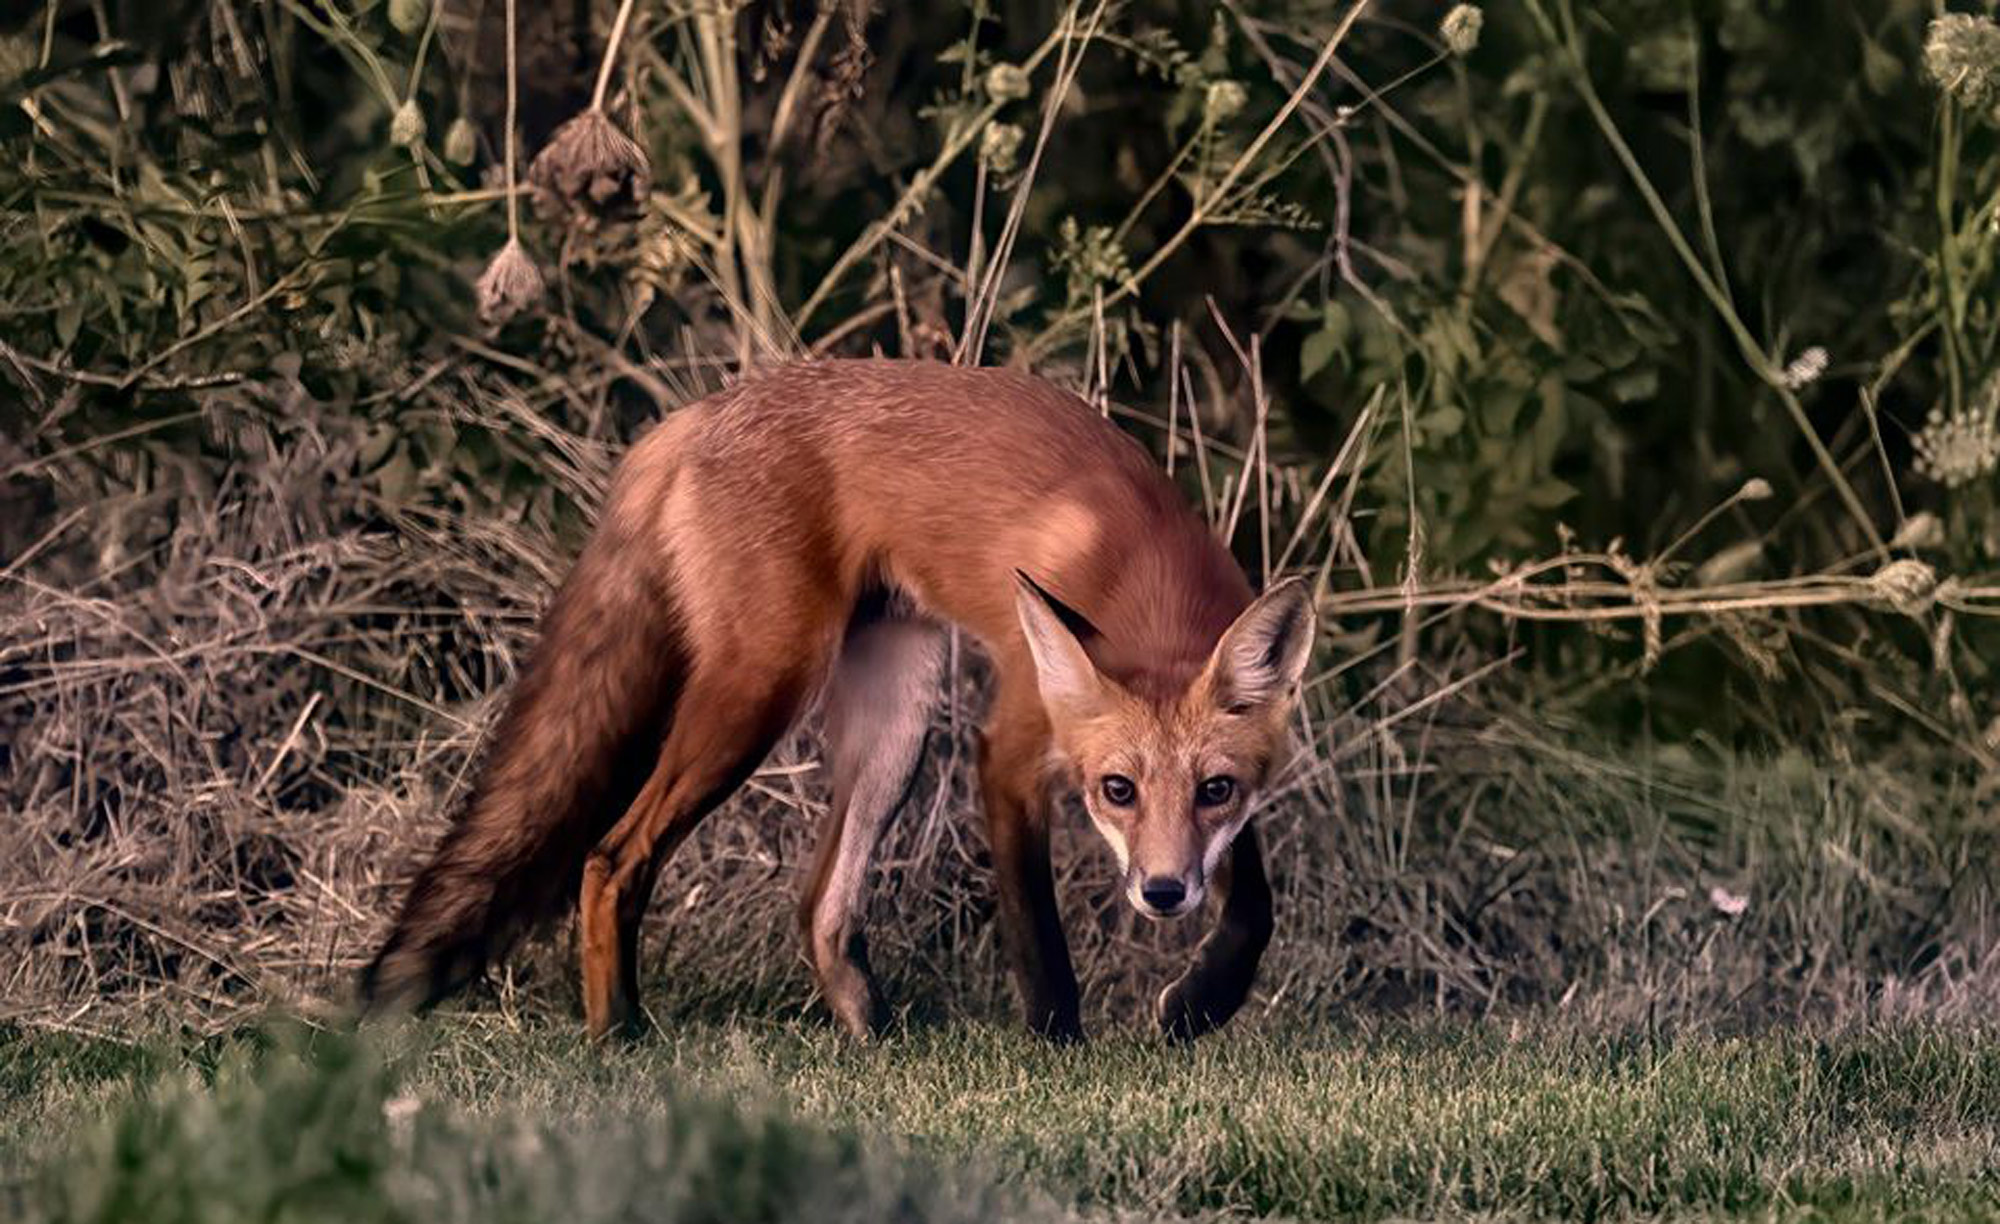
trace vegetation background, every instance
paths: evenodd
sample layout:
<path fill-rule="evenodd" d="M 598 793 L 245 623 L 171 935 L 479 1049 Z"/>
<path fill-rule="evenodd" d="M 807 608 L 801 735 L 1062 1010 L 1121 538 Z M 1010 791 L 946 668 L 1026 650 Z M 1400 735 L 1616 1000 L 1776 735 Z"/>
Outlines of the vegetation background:
<path fill-rule="evenodd" d="M 338 1006 L 415 859 L 443 827 L 531 630 L 623 446 L 657 416 L 763 362 L 858 352 L 1028 364 L 1089 396 L 1155 448 L 1256 574 L 1315 573 L 1326 629 L 1291 765 L 1262 819 L 1276 848 L 1281 932 L 1252 1012 L 1296 1020 L 1373 1008 L 1487 1014 L 1528 1004 L 1652 1028 L 1794 1017 L 1977 1016 L 2000 1004 L 1994 857 L 2000 761 L 1997 252 L 2000 248 L 2000 31 L 1986 6 L 1910 0 L 1519 0 L 1479 7 L 1407 0 L 935 4 L 413 0 L 47 0 L 0 26 L 0 989 L 0 1019 L 92 1035 L 150 1014 L 218 1030 L 271 1006 Z M 666 873 L 648 956 L 653 1010 L 814 1015 L 789 901 L 824 799 L 808 734 L 786 746 Z M 874 953 L 913 1020 L 1008 1011 L 967 768 L 982 680 L 971 650 L 956 656 L 930 765 L 880 867 Z M 1076 826 L 1060 847 L 1065 905 L 1098 1023 L 1130 1027 L 1197 931 L 1145 927 L 1115 904 L 1104 858 Z M 562 941 L 513 959 L 478 1006 L 535 1016 L 572 1006 Z"/>
<path fill-rule="evenodd" d="M 2000 1208 L 2000 897 L 2000 633 L 1999 29 L 1992 4 L 1914 0 L 1274 0 L 882 4 L 852 0 L 36 0 L 0 16 L 0 1215 L 39 1220 L 1475 1217 L 1991 1218 Z M 1061 830 L 1060 886 L 1096 1043 L 1050 1051 L 1013 1032 L 968 764 L 984 678 L 975 650 L 956 650 L 926 772 L 881 858 L 870 938 L 904 1020 L 887 1044 L 844 1043 L 819 1018 L 790 914 L 824 796 L 808 727 L 682 852 L 662 882 L 646 950 L 655 1040 L 615 1050 L 578 1039 L 566 936 L 522 948 L 457 1013 L 365 1041 L 265 1027 L 268 1012 L 336 1018 L 412 867 L 449 818 L 535 624 L 625 445 L 660 414 L 773 360 L 868 353 L 1028 365 L 1084 394 L 1151 446 L 1257 576 L 1312 574 L 1323 626 L 1291 761 L 1259 819 L 1273 848 L 1280 928 L 1256 997 L 1227 1035 L 1181 1051 L 1151 1035 L 1146 1006 L 1200 931 L 1139 923 L 1079 820 Z"/>

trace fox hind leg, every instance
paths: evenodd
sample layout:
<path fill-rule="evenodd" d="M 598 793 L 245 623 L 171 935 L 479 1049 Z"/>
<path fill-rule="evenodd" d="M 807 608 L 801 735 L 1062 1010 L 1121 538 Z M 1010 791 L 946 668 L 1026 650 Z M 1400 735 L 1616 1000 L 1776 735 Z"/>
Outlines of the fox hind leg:
<path fill-rule="evenodd" d="M 754 678 L 739 669 L 708 677 L 698 671 L 690 680 L 651 775 L 630 807 L 593 849 L 585 860 L 579 909 L 579 935 L 586 1028 L 593 1038 L 620 1027 L 631 1033 L 643 1028 L 637 993 L 638 932 L 655 876 L 685 838 L 753 772 L 795 716 L 804 685 L 784 676 Z"/>
<path fill-rule="evenodd" d="M 833 799 L 814 866 L 800 901 L 799 924 L 821 994 L 842 1025 L 856 1036 L 866 1037 L 882 1029 L 887 1014 L 868 965 L 862 924 L 863 892 L 869 863 L 884 831 L 909 794 L 922 756 L 944 658 L 943 630 L 933 622 L 892 616 L 862 617 L 847 632 L 827 694 L 825 752 L 833 782 Z"/>
<path fill-rule="evenodd" d="M 615 919 L 618 939 L 617 1022 L 628 1034 L 636 1035 L 643 1028 L 642 1015 L 638 1002 L 641 997 L 639 974 L 642 924 L 664 861 L 672 855 L 673 846 L 658 846 L 629 886 L 617 896 Z M 690 819 L 690 832 L 692 825 L 699 817 Z"/>

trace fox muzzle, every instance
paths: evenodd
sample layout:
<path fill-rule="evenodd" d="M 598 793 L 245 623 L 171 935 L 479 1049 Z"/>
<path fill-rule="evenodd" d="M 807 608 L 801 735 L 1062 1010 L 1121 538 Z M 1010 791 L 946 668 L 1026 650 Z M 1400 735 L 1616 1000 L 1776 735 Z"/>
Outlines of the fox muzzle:
<path fill-rule="evenodd" d="M 1126 893 L 1128 900 L 1143 915 L 1156 921 L 1182 916 L 1199 906 L 1204 896 L 1204 889 L 1201 881 L 1188 875 L 1157 874 L 1148 876 L 1133 872 L 1128 874 Z"/>

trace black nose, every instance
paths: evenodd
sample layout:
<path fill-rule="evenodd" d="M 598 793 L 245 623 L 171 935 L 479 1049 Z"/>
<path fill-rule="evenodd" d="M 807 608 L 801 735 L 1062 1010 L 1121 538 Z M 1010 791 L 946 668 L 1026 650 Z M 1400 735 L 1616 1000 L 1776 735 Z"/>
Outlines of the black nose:
<path fill-rule="evenodd" d="M 1182 903 L 1186 896 L 1186 888 L 1179 878 L 1159 876 L 1146 879 L 1140 888 L 1142 899 L 1155 910 L 1165 911 L 1174 909 Z"/>

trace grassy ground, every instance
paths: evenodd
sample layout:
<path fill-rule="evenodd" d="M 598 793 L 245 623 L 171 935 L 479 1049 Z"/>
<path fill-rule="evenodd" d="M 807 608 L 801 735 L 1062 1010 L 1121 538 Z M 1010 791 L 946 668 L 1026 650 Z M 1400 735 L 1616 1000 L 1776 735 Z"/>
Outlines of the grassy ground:
<path fill-rule="evenodd" d="M 1934 1027 L 1661 1039 L 1592 1037 L 1549 1022 L 1242 1029 L 1188 1051 L 1129 1037 L 1055 1050 L 994 1026 L 945 1026 L 860 1048 L 821 1028 L 752 1020 L 688 1023 L 632 1048 L 588 1048 L 571 1032 L 458 1017 L 371 1039 L 271 1037 L 132 1047 L 17 1031 L 0 1048 L 0 1112 L 12 1213 L 29 1219 L 932 1220 L 1097 1217 L 1463 1218 L 1497 1216 L 1977 1219 L 2000 1215 L 2000 1046 L 1988 1031 Z"/>

